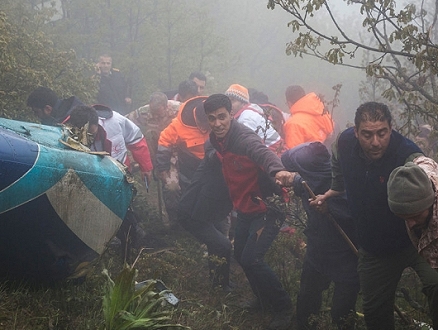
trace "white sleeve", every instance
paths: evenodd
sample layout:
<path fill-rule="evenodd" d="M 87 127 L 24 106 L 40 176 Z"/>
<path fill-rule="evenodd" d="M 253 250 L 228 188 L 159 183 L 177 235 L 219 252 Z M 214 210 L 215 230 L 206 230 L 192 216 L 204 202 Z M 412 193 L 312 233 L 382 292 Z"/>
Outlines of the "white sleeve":
<path fill-rule="evenodd" d="M 136 143 L 140 141 L 143 137 L 143 135 L 139 127 L 130 120 L 116 112 L 115 111 L 113 115 L 117 120 L 121 128 L 123 137 L 126 145 L 131 145 Z"/>
<path fill-rule="evenodd" d="M 264 128 L 266 127 L 266 123 L 264 117 L 252 110 L 246 110 L 242 112 L 237 120 L 240 123 L 248 127 L 255 132 L 263 139 L 264 139 Z"/>

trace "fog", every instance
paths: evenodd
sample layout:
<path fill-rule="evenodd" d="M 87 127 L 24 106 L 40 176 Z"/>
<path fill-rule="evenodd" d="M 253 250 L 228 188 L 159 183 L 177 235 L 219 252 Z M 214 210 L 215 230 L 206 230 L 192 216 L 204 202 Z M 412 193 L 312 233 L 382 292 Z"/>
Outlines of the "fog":
<path fill-rule="evenodd" d="M 210 9 L 207 17 L 199 18 L 196 13 L 191 12 L 193 4 L 182 0 L 172 0 L 164 3 L 175 12 L 174 16 L 168 15 L 169 20 L 184 21 L 184 24 L 201 24 L 198 33 L 204 33 L 207 38 L 214 33 L 213 39 L 219 37 L 226 41 L 215 50 L 219 55 L 215 65 L 209 63 L 200 66 L 208 78 L 207 89 L 208 93 L 224 92 L 229 85 L 236 83 L 262 91 L 269 96 L 269 100 L 287 112 L 284 93 L 288 85 L 300 85 L 307 91 L 322 95 L 327 102 L 333 100 L 334 94 L 333 86 L 342 84 L 339 98 L 340 104 L 333 112 L 333 116 L 339 127 L 344 127 L 347 122 L 353 121 L 354 112 L 358 105 L 364 101 L 359 99 L 359 84 L 365 80 L 365 73 L 360 71 L 339 65 L 334 65 L 310 56 L 298 57 L 286 55 L 286 45 L 298 36 L 286 25 L 294 18 L 278 6 L 273 10 L 267 9 L 267 0 L 226 0 L 222 1 L 204 0 L 198 6 Z M 161 37 L 153 39 L 153 31 L 149 31 L 138 42 L 142 58 L 151 58 L 150 62 L 136 65 L 130 64 L 130 69 L 124 67 L 124 74 L 133 76 L 133 89 L 137 96 L 133 103 L 138 105 L 148 99 L 149 93 L 157 89 L 170 88 L 175 89 L 180 81 L 184 80 L 190 72 L 196 70 L 196 63 L 192 63 L 192 69 L 188 69 L 190 62 L 183 69 L 181 64 L 171 67 L 170 72 L 165 72 L 167 63 L 161 58 L 162 63 L 156 63 L 160 58 L 154 57 L 154 49 L 163 48 Z M 357 6 L 347 6 L 343 0 L 330 1 L 331 6 L 340 18 L 339 22 L 348 26 L 347 31 L 357 34 L 361 30 L 353 26 L 360 26 L 361 20 Z M 81 50 L 75 49 L 80 56 L 95 60 L 99 52 L 107 53 L 111 42 L 101 40 L 102 44 L 85 47 L 76 43 L 76 48 L 83 47 Z M 326 32 L 333 28 L 322 10 L 316 13 L 314 20 Z M 148 81 L 147 93 L 138 76 L 158 77 L 153 81 Z M 110 33 L 117 34 L 114 38 L 126 39 L 125 31 L 116 29 Z M 188 43 L 193 42 L 193 50 L 199 36 L 194 36 L 190 41 L 190 34 L 194 31 L 187 31 Z M 90 32 L 82 33 L 91 40 L 99 40 Z M 166 23 L 158 22 L 161 26 L 155 27 L 162 31 L 166 29 Z M 157 3 L 150 1 L 145 7 L 153 8 Z M 113 56 L 116 61 L 125 56 L 119 51 L 118 56 Z M 79 11 L 84 9 L 78 9 L 75 13 L 76 17 L 82 15 Z M 224 60 L 223 66 L 217 64 L 221 60 L 221 55 Z M 180 37 L 186 30 L 176 32 Z M 53 19 L 59 19 L 61 15 L 55 15 Z M 149 52 L 140 47 L 150 48 Z M 201 18 L 202 22 L 192 22 Z M 76 7 L 75 3 L 71 3 L 71 7 Z M 355 58 L 359 63 L 362 58 Z M 135 57 L 130 60 L 135 63 Z M 144 12 L 145 18 L 149 14 Z"/>
<path fill-rule="evenodd" d="M 326 100 L 332 100 L 334 95 L 333 85 L 342 84 L 339 107 L 334 109 L 334 118 L 340 127 L 344 127 L 347 122 L 352 122 L 355 110 L 361 102 L 358 91 L 360 81 L 365 79 L 365 73 L 357 70 L 337 65 L 333 65 L 311 56 L 300 57 L 286 56 L 286 44 L 296 37 L 287 23 L 292 20 L 292 16 L 277 6 L 274 10 L 267 9 L 267 1 L 263 0 L 249 1 L 224 1 L 214 7 L 211 14 L 216 19 L 217 33 L 228 38 L 232 50 L 239 54 L 241 67 L 228 71 L 224 77 L 228 84 L 239 83 L 247 87 L 252 87 L 262 91 L 269 96 L 269 100 L 286 111 L 284 92 L 288 85 L 301 85 L 306 91 L 324 95 Z M 234 22 L 240 20 L 240 26 L 235 26 L 228 24 L 229 21 Z"/>
<path fill-rule="evenodd" d="M 360 100 L 359 90 L 368 81 L 364 71 L 341 65 L 334 65 L 308 55 L 302 57 L 286 54 L 286 49 L 299 35 L 287 25 L 295 18 L 278 6 L 273 10 L 267 8 L 268 0 L 205 0 L 196 2 L 189 0 L 98 0 L 91 2 L 84 0 L 71 1 L 43 0 L 37 1 L 42 5 L 36 6 L 35 1 L 19 0 L 15 10 L 11 4 L 5 7 L 14 13 L 23 3 L 34 9 L 49 9 L 52 3 L 57 12 L 43 29 L 54 43 L 55 52 L 73 49 L 78 58 L 94 64 L 101 54 L 111 53 L 114 66 L 122 71 L 128 81 L 130 95 L 133 101 L 132 109 L 146 104 L 152 92 L 173 90 L 194 71 L 202 71 L 208 76 L 207 93 L 224 92 L 231 84 L 236 83 L 262 91 L 269 96 L 270 101 L 286 111 L 284 92 L 288 85 L 300 84 L 307 92 L 314 92 L 323 96 L 325 101 L 332 101 L 335 94 L 333 86 L 340 85 L 339 106 L 333 110 L 333 115 L 340 128 L 351 122 L 356 108 L 371 97 L 380 102 L 378 94 L 387 88 L 379 85 L 374 95 Z M 364 18 L 360 13 L 360 4 L 345 0 L 328 0 L 329 4 L 336 21 L 352 39 L 366 45 L 376 45 L 375 41 L 361 24 Z M 336 28 L 324 8 L 315 12 L 310 19 L 327 36 L 335 35 Z M 374 59 L 371 51 L 366 59 L 362 52 L 356 51 L 352 60 L 345 55 L 344 60 L 363 67 Z M 74 89 L 65 84 L 60 90 L 64 93 L 87 94 L 81 89 Z M 432 26 L 433 22 L 429 16 L 429 22 L 421 27 L 421 22 L 416 22 L 419 28 Z M 323 54 L 333 46 L 326 44 L 320 48 Z M 404 7 L 404 2 L 397 2 L 396 12 Z M 418 5 L 428 8 L 433 4 L 425 2 Z M 23 16 L 16 15 L 15 19 L 20 22 Z M 399 47 L 396 41 L 390 46 Z M 81 97 L 91 98 L 91 93 Z M 33 60 L 32 65 L 40 62 Z M 308 32 L 302 28 L 300 32 Z"/>

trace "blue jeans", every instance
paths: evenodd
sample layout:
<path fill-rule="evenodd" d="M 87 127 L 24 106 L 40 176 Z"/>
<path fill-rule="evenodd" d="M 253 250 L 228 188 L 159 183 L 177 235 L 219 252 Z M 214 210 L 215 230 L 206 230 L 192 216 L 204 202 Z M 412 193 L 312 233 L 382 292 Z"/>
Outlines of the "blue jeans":
<path fill-rule="evenodd" d="M 234 256 L 243 269 L 254 293 L 260 301 L 264 308 L 270 307 L 276 312 L 288 310 L 292 308 L 292 303 L 289 295 L 284 289 L 278 278 L 271 268 L 264 262 L 264 257 L 278 233 L 281 223 L 274 214 L 268 213 L 259 214 L 246 214 L 238 213 L 234 244 Z"/>

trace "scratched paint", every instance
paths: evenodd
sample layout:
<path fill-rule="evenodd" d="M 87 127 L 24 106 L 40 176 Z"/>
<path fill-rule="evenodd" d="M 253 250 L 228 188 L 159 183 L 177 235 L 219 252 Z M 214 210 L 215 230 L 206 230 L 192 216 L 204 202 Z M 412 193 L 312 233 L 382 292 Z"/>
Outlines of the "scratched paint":
<path fill-rule="evenodd" d="M 71 150 L 58 141 L 65 132 L 63 127 L 53 127 L 4 119 L 0 118 L 0 222 L 4 229 L 0 234 L 0 263 L 11 270 L 13 274 L 27 273 L 33 276 L 60 278 L 71 275 L 78 262 L 87 262 L 103 252 L 109 240 L 115 235 L 125 216 L 133 196 L 133 187 L 127 180 L 124 168 L 115 160 L 108 156 L 99 156 Z"/>

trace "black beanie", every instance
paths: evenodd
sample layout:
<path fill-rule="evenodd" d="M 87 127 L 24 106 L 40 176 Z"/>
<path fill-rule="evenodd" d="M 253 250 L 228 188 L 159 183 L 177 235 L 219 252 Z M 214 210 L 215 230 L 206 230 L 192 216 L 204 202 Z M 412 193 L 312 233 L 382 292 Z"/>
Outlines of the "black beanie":
<path fill-rule="evenodd" d="M 391 210 L 394 214 L 407 215 L 418 213 L 427 209 L 434 203 L 435 197 L 435 193 L 431 181 L 422 168 L 412 162 L 408 162 L 403 166 L 398 167 L 391 172 L 387 185 L 388 199 L 388 203 Z"/>

